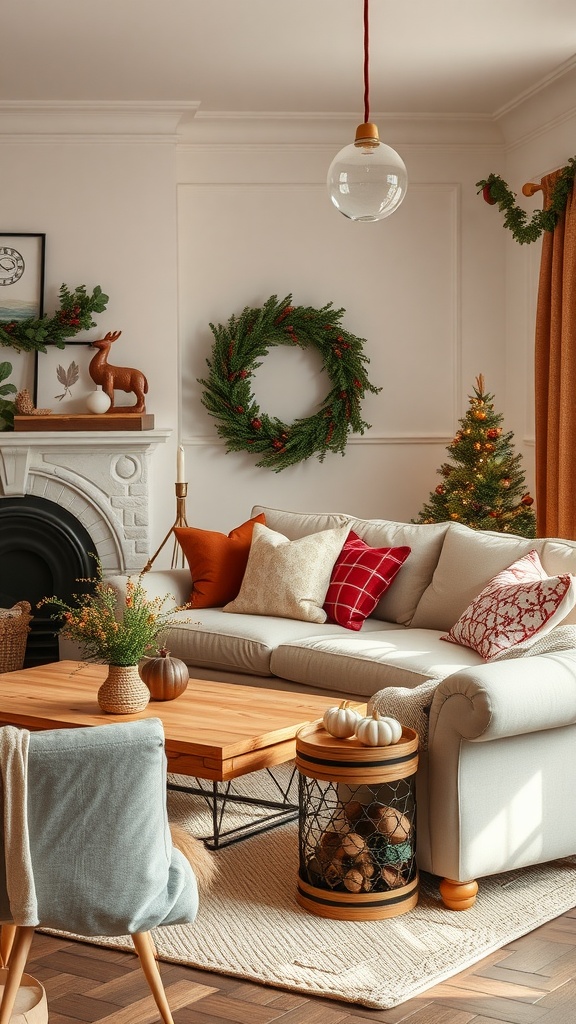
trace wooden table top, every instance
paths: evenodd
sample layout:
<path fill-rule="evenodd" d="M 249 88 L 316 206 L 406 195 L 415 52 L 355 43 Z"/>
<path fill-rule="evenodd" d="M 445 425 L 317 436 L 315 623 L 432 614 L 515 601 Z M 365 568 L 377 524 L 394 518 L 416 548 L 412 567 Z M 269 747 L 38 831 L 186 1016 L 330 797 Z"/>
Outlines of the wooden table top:
<path fill-rule="evenodd" d="M 191 679 L 184 694 L 171 701 L 152 701 L 144 711 L 133 715 L 112 715 L 102 712 L 97 702 L 97 692 L 106 675 L 107 666 L 70 661 L 64 661 L 0 675 L 0 722 L 24 727 L 31 730 L 96 725 L 154 717 L 163 722 L 169 771 L 208 780 L 225 781 L 262 768 L 283 763 L 294 758 L 296 733 L 302 725 L 321 718 L 326 708 L 336 703 L 330 695 L 299 693 L 204 680 Z M 365 705 L 351 703 L 362 710 Z"/>

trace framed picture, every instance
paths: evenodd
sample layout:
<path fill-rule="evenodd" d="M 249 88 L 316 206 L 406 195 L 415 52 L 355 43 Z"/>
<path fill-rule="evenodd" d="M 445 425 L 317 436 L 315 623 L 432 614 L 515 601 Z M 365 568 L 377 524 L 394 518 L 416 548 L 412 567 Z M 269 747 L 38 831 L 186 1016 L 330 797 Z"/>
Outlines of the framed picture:
<path fill-rule="evenodd" d="M 32 396 L 35 382 L 35 360 L 33 352 L 25 352 L 17 350 L 7 346 L 0 346 L 0 362 L 8 362 L 12 367 L 12 371 L 10 375 L 3 383 L 13 384 L 17 390 L 27 389 Z M 7 396 L 13 399 L 15 395 Z"/>
<path fill-rule="evenodd" d="M 22 320 L 30 318 L 37 319 L 43 316 L 45 257 L 45 234 L 0 232 L 0 321 L 9 321 Z"/>
<path fill-rule="evenodd" d="M 50 409 L 53 413 L 68 414 L 88 413 L 86 402 L 88 395 L 94 391 L 95 385 L 89 373 L 89 365 L 96 352 L 89 342 L 72 342 L 67 343 L 63 349 L 49 344 L 45 353 L 36 352 L 36 382 L 34 402 L 37 409 Z"/>

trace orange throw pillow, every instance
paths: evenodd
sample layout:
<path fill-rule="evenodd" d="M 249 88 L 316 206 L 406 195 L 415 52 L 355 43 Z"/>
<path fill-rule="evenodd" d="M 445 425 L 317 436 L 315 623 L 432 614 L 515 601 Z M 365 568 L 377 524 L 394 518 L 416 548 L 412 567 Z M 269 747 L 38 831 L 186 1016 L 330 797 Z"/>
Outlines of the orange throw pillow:
<path fill-rule="evenodd" d="M 265 514 L 260 514 L 230 532 L 228 536 L 222 533 L 187 527 L 175 527 L 174 532 L 187 560 L 192 578 L 191 606 L 196 608 L 221 607 L 235 598 L 240 590 L 246 567 L 252 539 L 252 534 L 255 522 L 265 525 Z"/>

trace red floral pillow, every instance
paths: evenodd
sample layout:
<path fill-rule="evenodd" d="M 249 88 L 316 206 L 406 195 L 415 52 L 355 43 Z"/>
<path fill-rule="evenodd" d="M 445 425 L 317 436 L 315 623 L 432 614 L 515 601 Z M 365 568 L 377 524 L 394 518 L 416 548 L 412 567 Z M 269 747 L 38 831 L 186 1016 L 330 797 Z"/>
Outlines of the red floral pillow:
<path fill-rule="evenodd" d="M 532 551 L 495 576 L 462 614 L 448 634 L 441 639 L 473 649 L 486 660 L 494 660 L 511 648 L 529 647 L 531 643 L 547 634 L 564 619 L 576 602 L 576 577 L 570 574 L 548 577 L 543 569 L 536 549 Z"/>
<path fill-rule="evenodd" d="M 371 548 L 351 530 L 333 569 L 330 582 L 323 607 L 327 614 L 328 620 L 352 630 L 359 630 L 365 619 L 373 611 L 381 597 L 391 584 L 411 550 L 408 546 L 392 548 Z"/>

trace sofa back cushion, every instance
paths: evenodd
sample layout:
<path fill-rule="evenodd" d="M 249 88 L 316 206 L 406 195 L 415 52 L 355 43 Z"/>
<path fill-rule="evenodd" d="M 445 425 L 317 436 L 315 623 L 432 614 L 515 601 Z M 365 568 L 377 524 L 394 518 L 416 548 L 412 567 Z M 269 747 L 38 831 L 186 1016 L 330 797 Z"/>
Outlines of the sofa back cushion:
<path fill-rule="evenodd" d="M 545 542 L 541 539 L 530 539 L 486 531 L 478 531 L 462 525 L 451 523 L 431 582 L 421 597 L 411 624 L 415 628 L 428 628 L 438 630 L 450 630 L 465 610 L 495 576 L 531 550 L 541 551 Z"/>
<path fill-rule="evenodd" d="M 406 625 L 410 624 L 420 598 L 430 583 L 437 564 L 445 537 L 450 526 L 447 522 L 435 524 L 408 524 L 385 520 L 365 520 L 341 513 L 302 513 L 278 510 L 262 506 L 253 506 L 252 516 L 264 514 L 268 528 L 282 532 L 289 539 L 300 538 L 309 534 L 346 525 L 352 530 L 368 545 L 375 548 L 386 548 L 408 547 L 412 550 L 401 571 L 372 613 L 372 617 L 385 621 Z"/>
<path fill-rule="evenodd" d="M 540 556 L 545 571 L 551 576 L 569 573 L 576 575 L 576 542 L 553 538 L 544 541 Z M 576 607 L 563 619 L 563 625 L 576 625 Z"/>

